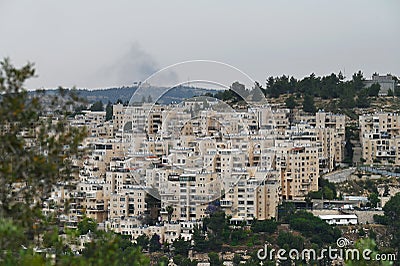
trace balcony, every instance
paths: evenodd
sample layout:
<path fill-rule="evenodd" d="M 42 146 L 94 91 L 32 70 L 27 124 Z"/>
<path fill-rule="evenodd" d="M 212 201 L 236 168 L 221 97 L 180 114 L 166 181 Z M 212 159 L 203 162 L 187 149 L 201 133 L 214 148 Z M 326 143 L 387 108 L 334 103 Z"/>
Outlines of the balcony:
<path fill-rule="evenodd" d="M 233 205 L 232 201 L 226 200 L 221 200 L 220 202 L 220 206 L 223 207 L 232 207 Z"/>

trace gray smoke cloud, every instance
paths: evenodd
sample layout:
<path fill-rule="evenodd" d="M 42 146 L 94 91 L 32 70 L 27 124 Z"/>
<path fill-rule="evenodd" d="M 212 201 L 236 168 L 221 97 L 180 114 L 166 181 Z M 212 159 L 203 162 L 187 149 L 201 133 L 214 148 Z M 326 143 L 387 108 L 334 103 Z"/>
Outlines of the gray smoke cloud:
<path fill-rule="evenodd" d="M 141 47 L 140 44 L 136 42 L 130 47 L 128 51 L 119 58 L 109 66 L 104 68 L 100 71 L 102 74 L 105 84 L 111 84 L 119 86 L 127 85 L 131 85 L 135 82 L 144 81 L 153 74 L 160 70 L 160 66 L 151 54 L 150 54 Z M 169 83 L 173 82 L 178 79 L 177 74 L 171 71 L 165 71 L 162 76 L 165 82 Z"/>

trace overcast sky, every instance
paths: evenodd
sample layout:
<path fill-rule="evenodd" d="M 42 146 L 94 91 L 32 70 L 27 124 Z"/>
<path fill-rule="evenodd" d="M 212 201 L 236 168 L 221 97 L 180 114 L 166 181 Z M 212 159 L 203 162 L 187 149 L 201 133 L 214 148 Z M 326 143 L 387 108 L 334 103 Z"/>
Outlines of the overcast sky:
<path fill-rule="evenodd" d="M 268 76 L 287 74 L 300 78 L 313 72 L 322 75 L 343 70 L 347 76 L 360 69 L 368 78 L 375 71 L 383 74 L 390 73 L 400 76 L 400 1 L 352 1 L 348 0 L 260 1 L 209 0 L 193 1 L 182 0 L 146 1 L 119 0 L 113 1 L 55 0 L 0 0 L 0 57 L 10 57 L 14 64 L 20 65 L 29 61 L 35 63 L 38 77 L 26 84 L 30 88 L 49 88 L 61 85 L 91 88 L 128 85 L 135 81 L 144 79 L 158 69 L 181 61 L 195 59 L 207 59 L 221 61 L 235 66 L 263 84 Z"/>

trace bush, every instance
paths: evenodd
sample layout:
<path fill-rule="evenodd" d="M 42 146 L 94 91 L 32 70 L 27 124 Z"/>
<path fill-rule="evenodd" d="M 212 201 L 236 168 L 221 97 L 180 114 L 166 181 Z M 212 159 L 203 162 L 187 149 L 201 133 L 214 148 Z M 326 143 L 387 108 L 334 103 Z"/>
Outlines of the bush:
<path fill-rule="evenodd" d="M 273 233 L 277 230 L 277 222 L 276 222 L 272 220 L 266 220 L 260 221 L 256 220 L 251 224 L 251 228 L 252 232 L 256 233 L 263 232 L 272 234 Z"/>

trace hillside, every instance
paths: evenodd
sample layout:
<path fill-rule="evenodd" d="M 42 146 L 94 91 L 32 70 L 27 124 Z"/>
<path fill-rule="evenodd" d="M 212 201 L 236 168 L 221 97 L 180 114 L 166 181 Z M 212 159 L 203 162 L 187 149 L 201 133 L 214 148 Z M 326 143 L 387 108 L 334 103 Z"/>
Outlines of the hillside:
<path fill-rule="evenodd" d="M 92 90 L 82 89 L 74 89 L 78 96 L 88 101 L 88 103 L 93 103 L 97 101 L 101 101 L 105 104 L 109 102 L 114 103 L 120 100 L 123 102 L 129 101 L 137 89 L 137 86 L 133 86 L 131 87 L 112 88 L 102 89 L 96 89 Z M 179 102 L 185 99 L 190 98 L 208 93 L 212 93 L 213 94 L 217 92 L 216 90 L 184 86 L 180 86 L 171 89 L 158 100 L 158 102 L 164 104 L 168 104 L 174 101 Z M 51 90 L 46 90 L 46 94 L 52 95 L 58 90 L 54 89 L 49 89 Z M 146 92 L 146 94 L 151 94 L 151 92 Z M 29 93 L 35 93 L 34 91 Z"/>

